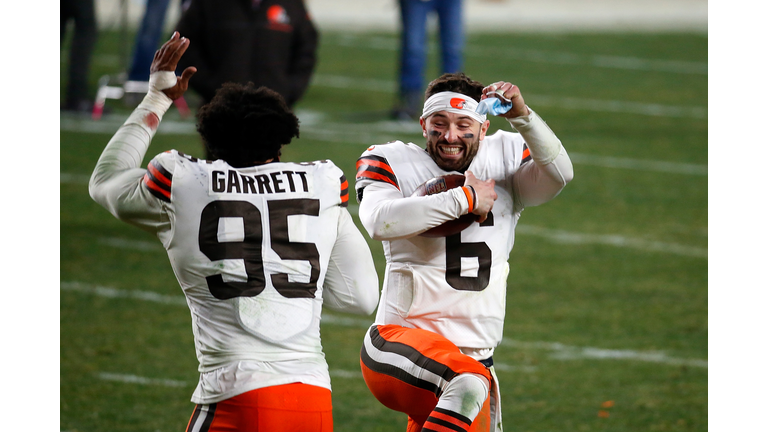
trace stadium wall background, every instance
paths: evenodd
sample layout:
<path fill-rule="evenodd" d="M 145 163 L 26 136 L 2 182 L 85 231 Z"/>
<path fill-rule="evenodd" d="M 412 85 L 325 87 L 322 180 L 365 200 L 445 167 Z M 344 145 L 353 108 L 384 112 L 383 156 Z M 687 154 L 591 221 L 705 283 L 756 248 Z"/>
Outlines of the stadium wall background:
<path fill-rule="evenodd" d="M 580 31 L 707 32 L 708 20 L 708 0 L 538 0 L 534 2 L 519 0 L 465 0 L 466 27 L 469 32 L 504 30 L 569 32 Z M 396 0 L 305 0 L 312 16 L 320 30 L 367 31 L 371 30 L 396 31 L 399 25 L 398 13 Z M 144 11 L 146 0 L 96 0 L 97 17 L 100 29 L 136 28 Z M 180 0 L 172 0 L 166 19 L 166 25 L 169 32 L 180 15 Z"/>

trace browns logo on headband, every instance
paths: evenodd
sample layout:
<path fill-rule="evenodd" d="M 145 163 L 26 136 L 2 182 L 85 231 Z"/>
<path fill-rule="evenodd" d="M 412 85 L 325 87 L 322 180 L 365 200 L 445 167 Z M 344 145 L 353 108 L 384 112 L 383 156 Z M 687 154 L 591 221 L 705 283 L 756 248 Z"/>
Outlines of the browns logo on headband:
<path fill-rule="evenodd" d="M 425 101 L 423 111 L 421 118 L 424 119 L 433 114 L 439 111 L 446 111 L 458 114 L 466 115 L 481 123 L 486 121 L 486 115 L 477 113 L 476 110 L 478 102 L 466 95 L 454 92 L 441 92 L 433 95 Z"/>

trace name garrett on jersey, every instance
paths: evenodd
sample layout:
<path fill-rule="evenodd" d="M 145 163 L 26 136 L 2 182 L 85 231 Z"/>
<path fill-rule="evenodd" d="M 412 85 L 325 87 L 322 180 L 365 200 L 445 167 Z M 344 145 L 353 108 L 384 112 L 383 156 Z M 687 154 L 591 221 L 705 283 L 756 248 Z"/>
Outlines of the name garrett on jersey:
<path fill-rule="evenodd" d="M 271 172 L 253 175 L 247 175 L 235 170 L 212 170 L 209 177 L 210 181 L 209 189 L 211 193 L 273 194 L 274 193 L 299 192 L 309 192 L 309 187 L 307 173 L 302 171 L 292 171 L 288 170 Z"/>

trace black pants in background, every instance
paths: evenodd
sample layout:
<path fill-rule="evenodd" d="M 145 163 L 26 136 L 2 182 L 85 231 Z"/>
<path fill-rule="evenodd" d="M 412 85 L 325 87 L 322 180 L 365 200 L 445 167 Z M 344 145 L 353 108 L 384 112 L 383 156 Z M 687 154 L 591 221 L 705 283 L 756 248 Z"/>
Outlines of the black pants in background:
<path fill-rule="evenodd" d="M 94 0 L 61 0 L 60 9 L 60 31 L 61 35 L 60 44 L 63 44 L 67 25 L 70 20 L 74 21 L 74 33 L 71 46 L 67 76 L 67 84 L 63 108 L 71 110 L 85 110 L 93 102 L 88 93 L 88 76 L 91 58 L 97 35 Z"/>

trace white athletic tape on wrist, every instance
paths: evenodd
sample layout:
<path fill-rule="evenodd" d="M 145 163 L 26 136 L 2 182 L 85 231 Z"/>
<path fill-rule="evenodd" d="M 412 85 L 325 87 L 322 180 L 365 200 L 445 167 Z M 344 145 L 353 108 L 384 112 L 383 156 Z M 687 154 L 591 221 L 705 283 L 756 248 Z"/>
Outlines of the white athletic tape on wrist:
<path fill-rule="evenodd" d="M 433 95 L 425 101 L 421 118 L 424 119 L 437 112 L 444 111 L 468 116 L 482 124 L 486 121 L 486 115 L 480 114 L 475 111 L 479 103 L 467 95 L 454 92 L 441 92 Z"/>
<path fill-rule="evenodd" d="M 162 90 L 170 88 L 176 85 L 177 79 L 174 71 L 158 71 L 150 74 L 149 85 L 150 88 L 154 88 L 158 90 Z"/>
<path fill-rule="evenodd" d="M 139 108 L 143 108 L 155 113 L 160 120 L 164 114 L 173 102 L 162 90 L 170 88 L 176 85 L 177 79 L 174 71 L 159 71 L 151 74 L 149 81 L 149 90 L 142 102 L 140 103 Z"/>

